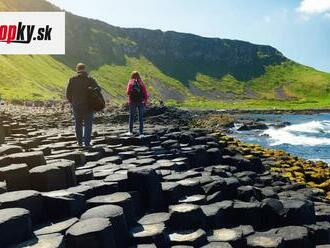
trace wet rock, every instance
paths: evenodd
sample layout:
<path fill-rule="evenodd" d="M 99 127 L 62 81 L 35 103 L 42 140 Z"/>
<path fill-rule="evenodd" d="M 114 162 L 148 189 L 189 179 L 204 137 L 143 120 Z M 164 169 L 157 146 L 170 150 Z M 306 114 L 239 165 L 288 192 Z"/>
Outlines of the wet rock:
<path fill-rule="evenodd" d="M 128 190 L 128 186 L 129 182 L 128 183 L 128 178 L 127 174 L 115 173 L 113 174 L 108 176 L 103 180 L 106 182 L 116 182 L 118 184 L 118 188 L 120 191 L 124 191 Z"/>
<path fill-rule="evenodd" d="M 205 195 L 193 195 L 189 196 L 185 196 L 181 198 L 180 198 L 178 202 L 181 203 L 195 204 L 197 205 L 204 204 L 206 203 L 206 199 Z"/>
<path fill-rule="evenodd" d="M 7 192 L 6 183 L 7 182 L 2 181 L 4 182 L 0 181 L 0 194 Z"/>
<path fill-rule="evenodd" d="M 204 191 L 201 184 L 200 183 L 200 179 L 196 177 L 194 178 L 187 178 L 176 182 L 181 186 L 182 193 L 186 196 L 196 195 L 200 195 L 204 194 Z"/>
<path fill-rule="evenodd" d="M 23 151 L 22 147 L 14 145 L 2 145 L 0 148 L 0 156 L 10 155 L 11 154 L 18 153 L 22 153 Z"/>
<path fill-rule="evenodd" d="M 87 181 L 81 182 L 81 185 L 87 186 L 93 189 L 93 194 L 94 196 L 111 194 L 117 192 L 118 192 L 118 185 L 117 183 L 109 182 L 105 182 L 101 180 L 89 180 L 91 181 Z"/>
<path fill-rule="evenodd" d="M 2 180 L 6 181 L 7 190 L 9 191 L 13 191 L 29 189 L 31 188 L 29 174 L 29 170 L 27 165 L 25 164 L 14 164 L 9 166 L 0 168 L 0 180 Z"/>
<path fill-rule="evenodd" d="M 209 195 L 213 194 L 220 191 L 220 192 L 224 192 L 226 190 L 227 186 L 226 181 L 220 178 L 210 183 L 203 186 L 204 192 Z"/>
<path fill-rule="evenodd" d="M 246 237 L 255 233 L 254 228 L 250 225 L 241 225 L 233 229 L 236 229 L 242 232 L 244 238 L 245 237 Z"/>
<path fill-rule="evenodd" d="M 283 238 L 279 237 L 272 236 L 268 235 L 264 236 L 261 234 L 257 233 L 257 234 L 252 235 L 247 238 L 247 247 L 256 248 L 285 248 Z"/>
<path fill-rule="evenodd" d="M 32 237 L 32 226 L 29 211 L 25 209 L 19 208 L 9 208 L 0 210 L 0 230 L 1 236 L 0 243 L 0 247 L 4 247 L 28 240 Z"/>
<path fill-rule="evenodd" d="M 329 204 L 324 203 L 320 202 L 315 202 L 315 208 L 316 220 L 319 221 L 326 221 L 330 222 L 330 208 Z"/>
<path fill-rule="evenodd" d="M 129 193 L 123 192 L 119 192 L 113 194 L 107 195 L 97 196 L 90 199 L 87 202 L 89 208 L 97 207 L 103 205 L 116 205 L 122 207 L 127 221 L 128 226 L 135 222 L 136 216 L 136 210 L 133 201 L 132 197 Z"/>
<path fill-rule="evenodd" d="M 177 230 L 187 230 L 197 228 L 201 228 L 205 227 L 205 216 L 202 210 L 198 205 L 188 204 L 180 204 L 178 205 L 173 205 L 169 207 L 169 213 L 171 214 L 170 221 L 170 225 L 172 229 Z"/>
<path fill-rule="evenodd" d="M 33 189 L 38 190 L 44 192 L 51 191 L 68 188 L 76 185 L 77 183 L 75 172 L 74 162 L 68 161 L 59 161 L 61 162 L 53 163 L 48 165 L 36 167 L 30 170 L 30 174 L 31 182 Z"/>
<path fill-rule="evenodd" d="M 205 167 L 209 165 L 210 165 L 210 163 L 207 151 L 206 150 L 206 146 L 202 145 L 196 145 L 191 147 L 182 153 L 186 155 L 189 160 L 189 164 L 194 168 L 201 166 Z"/>
<path fill-rule="evenodd" d="M 28 247 L 39 248 L 47 247 L 48 248 L 63 248 L 65 247 L 65 243 L 64 236 L 59 234 L 52 234 L 48 235 L 44 235 L 36 237 L 28 241 L 11 247 L 12 248 L 24 248 Z"/>
<path fill-rule="evenodd" d="M 296 226 L 286 226 L 274 231 L 277 236 L 283 238 L 285 247 L 307 247 L 305 248 L 313 247 L 313 245 L 309 239 L 308 236 L 308 231 L 306 227 Z"/>
<path fill-rule="evenodd" d="M 71 187 L 65 190 L 65 192 L 74 193 L 78 194 L 83 195 L 84 198 L 87 202 L 87 199 L 89 199 L 95 196 L 93 188 L 89 186 L 83 185 L 77 185 L 79 186 Z"/>
<path fill-rule="evenodd" d="M 97 162 L 101 165 L 106 164 L 121 164 L 122 162 L 122 160 L 120 156 L 109 156 L 111 157 L 107 157 L 100 160 Z"/>
<path fill-rule="evenodd" d="M 17 153 L 8 155 L 6 158 L 8 162 L 7 165 L 14 164 L 26 164 L 28 165 L 30 169 L 38 166 L 45 165 L 46 163 L 44 156 L 42 152 L 24 152 L 22 153 Z"/>
<path fill-rule="evenodd" d="M 238 127 L 238 131 L 242 131 L 259 130 L 263 130 L 268 129 L 268 126 L 267 125 L 263 123 L 253 122 L 247 122 L 249 123 L 244 123 L 239 129 Z"/>
<path fill-rule="evenodd" d="M 287 225 L 295 225 L 312 224 L 316 222 L 315 212 L 314 205 L 313 203 L 309 201 L 305 201 L 297 200 L 291 199 L 293 200 L 284 200 L 282 201 L 284 208 L 285 215 L 284 220 Z"/>
<path fill-rule="evenodd" d="M 161 184 L 163 193 L 165 202 L 166 202 L 170 205 L 172 205 L 178 203 L 179 199 L 183 197 L 184 195 L 183 191 L 183 187 L 179 184 L 175 182 L 164 182 L 162 183 Z"/>
<path fill-rule="evenodd" d="M 93 170 L 89 169 L 85 169 L 87 170 L 77 170 L 75 173 L 77 182 L 79 183 L 82 182 L 92 180 L 94 179 Z"/>
<path fill-rule="evenodd" d="M 105 218 L 92 218 L 84 220 L 78 222 L 69 228 L 66 233 L 66 239 L 68 247 L 77 248 L 99 248 L 116 247 L 113 229 L 111 224 L 109 220 Z"/>
<path fill-rule="evenodd" d="M 261 224 L 261 218 L 260 203 L 256 202 L 247 202 L 235 201 L 233 207 L 233 211 L 231 223 L 235 225 L 251 225 L 255 228 L 260 228 Z"/>
<path fill-rule="evenodd" d="M 4 209 L 5 208 L 23 208 L 29 210 L 33 225 L 39 224 L 45 221 L 46 217 L 46 212 L 42 195 L 39 192 L 30 190 L 25 190 L 23 191 L 16 191 L 4 193 L 0 195 L 0 208 Z"/>
<path fill-rule="evenodd" d="M 56 191 L 45 193 L 43 195 L 45 206 L 47 213 L 49 219 L 57 221 L 74 217 L 78 217 L 85 211 L 86 207 L 86 200 L 84 195 L 77 193 L 73 193 L 69 191 L 64 190 L 62 191 Z"/>
<path fill-rule="evenodd" d="M 129 183 L 129 189 L 138 191 L 140 194 L 144 210 L 145 209 L 151 211 L 158 211 L 163 209 L 163 197 L 160 180 L 159 176 L 156 172 L 151 169 L 134 169 L 129 170 L 127 175 Z"/>
<path fill-rule="evenodd" d="M 180 246 L 184 245 L 196 247 L 200 247 L 207 244 L 207 239 L 205 231 L 201 229 L 199 229 L 195 231 L 183 231 L 172 233 L 169 235 L 170 241 L 172 246 L 176 245 L 180 245 Z"/>
<path fill-rule="evenodd" d="M 0 126 L 0 144 L 3 144 L 5 140 L 5 136 L 6 136 L 5 130 L 1 124 Z"/>
<path fill-rule="evenodd" d="M 169 245 L 169 240 L 164 223 L 158 223 L 156 224 L 138 225 L 131 229 L 130 233 L 133 238 L 133 242 L 136 244 L 154 244 L 158 247 L 168 247 Z"/>
<path fill-rule="evenodd" d="M 224 179 L 226 183 L 226 190 L 223 192 L 224 194 L 225 199 L 230 200 L 237 197 L 237 189 L 240 185 L 240 184 L 237 178 L 233 177 L 228 177 L 230 178 L 224 178 Z"/>
<path fill-rule="evenodd" d="M 285 212 L 284 209 L 282 202 L 276 199 L 268 198 L 269 199 L 264 199 L 261 204 L 262 220 L 262 226 L 268 228 L 277 227 L 283 224 Z"/>
<path fill-rule="evenodd" d="M 170 214 L 166 212 L 159 212 L 161 213 L 156 213 L 148 214 L 144 216 L 140 219 L 138 221 L 139 224 L 144 225 L 156 224 L 163 223 L 167 226 L 170 220 Z"/>
<path fill-rule="evenodd" d="M 270 187 L 266 187 L 266 188 L 259 189 L 261 188 L 256 188 L 257 194 L 257 198 L 261 199 L 270 198 L 279 199 L 279 198 L 277 194 L 274 189 Z"/>
<path fill-rule="evenodd" d="M 40 228 L 34 231 L 34 234 L 37 236 L 45 235 L 54 234 L 58 233 L 65 234 L 66 230 L 71 227 L 71 226 L 77 222 L 78 222 L 78 218 L 70 218 L 70 219 L 62 221 L 56 223 L 52 223 L 43 227 Z"/>
<path fill-rule="evenodd" d="M 212 149 L 208 149 L 207 151 L 209 162 L 209 164 L 214 165 L 219 164 L 222 160 L 222 153 L 219 148 L 210 148 Z"/>
<path fill-rule="evenodd" d="M 105 205 L 103 206 L 96 207 L 88 210 L 81 216 L 81 220 L 92 218 L 105 218 L 109 220 L 112 224 L 114 235 L 115 242 L 117 247 L 127 247 L 129 238 L 128 235 L 128 231 L 125 217 L 123 212 L 123 208 L 120 207 L 115 205 Z"/>
<path fill-rule="evenodd" d="M 229 243 L 232 247 L 237 248 L 244 247 L 246 244 L 246 242 L 244 238 L 243 237 L 243 232 L 237 229 L 215 229 L 217 230 L 213 230 L 210 236 L 208 236 L 208 241 L 211 242 L 225 242 Z"/>
<path fill-rule="evenodd" d="M 316 224 L 308 225 L 304 226 L 308 228 L 309 234 L 309 235 L 314 244 L 319 245 L 326 244 L 330 244 L 330 223 L 328 222 L 317 222 Z"/>
<path fill-rule="evenodd" d="M 74 161 L 75 165 L 77 165 L 77 167 L 82 166 L 86 163 L 86 158 L 84 153 L 79 151 L 76 151 L 72 152 L 68 152 L 62 153 L 55 155 L 47 156 L 47 160 L 53 159 L 54 160 L 69 160 Z"/>
<path fill-rule="evenodd" d="M 251 186 L 247 185 L 248 186 L 241 186 L 237 188 L 237 197 L 238 199 L 243 201 L 247 201 L 247 202 L 255 200 L 257 195 L 256 192 L 255 188 Z"/>
<path fill-rule="evenodd" d="M 207 196 L 207 198 L 206 199 L 208 204 L 210 204 L 220 202 L 224 200 L 225 200 L 224 193 L 220 191 L 219 192 L 215 192 L 214 194 Z"/>
<path fill-rule="evenodd" d="M 202 247 L 203 248 L 233 248 L 229 243 L 225 242 L 210 242 L 210 243 Z"/>
<path fill-rule="evenodd" d="M 259 173 L 263 172 L 265 169 L 265 168 L 262 164 L 261 160 L 258 158 L 249 159 L 245 158 L 241 155 L 240 154 L 236 154 L 235 156 L 224 155 L 223 158 L 223 162 L 232 166 L 234 166 L 240 171 L 253 171 Z"/>

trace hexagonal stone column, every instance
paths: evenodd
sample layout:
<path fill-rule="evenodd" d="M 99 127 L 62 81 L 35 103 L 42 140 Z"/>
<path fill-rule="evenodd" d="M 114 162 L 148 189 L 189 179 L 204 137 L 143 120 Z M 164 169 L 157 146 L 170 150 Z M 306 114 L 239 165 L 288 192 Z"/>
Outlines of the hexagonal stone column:
<path fill-rule="evenodd" d="M 0 210 L 0 232 L 1 236 L 0 241 L 0 247 L 6 247 L 10 245 L 16 244 L 30 239 L 33 233 L 32 230 L 32 226 L 29 211 L 25 209 L 19 208 L 9 208 Z"/>
<path fill-rule="evenodd" d="M 115 248 L 117 247 L 115 243 L 114 234 L 112 226 L 109 220 L 105 218 L 91 218 L 89 219 L 81 220 L 69 228 L 66 233 L 66 238 L 68 247 L 73 248 L 107 248 L 111 247 Z"/>
<path fill-rule="evenodd" d="M 104 218 L 108 219 L 112 223 L 114 234 L 115 244 L 116 242 L 117 247 L 127 247 L 129 238 L 128 235 L 128 231 L 125 217 L 123 212 L 123 208 L 115 205 L 105 205 L 96 207 L 93 208 L 88 210 L 81 216 L 81 220 L 92 218 Z"/>

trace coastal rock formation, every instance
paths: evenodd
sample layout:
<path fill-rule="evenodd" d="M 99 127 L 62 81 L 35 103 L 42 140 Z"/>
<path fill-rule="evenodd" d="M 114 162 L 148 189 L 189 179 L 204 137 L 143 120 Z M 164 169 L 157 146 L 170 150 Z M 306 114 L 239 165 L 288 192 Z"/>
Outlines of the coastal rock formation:
<path fill-rule="evenodd" d="M 30 121 L 23 116 L 7 117 L 6 122 L 14 132 L 5 136 L 5 145 L 0 147 L 0 178 L 5 182 L 1 184 L 0 205 L 0 247 L 65 247 L 149 247 L 293 247 L 321 247 L 330 243 L 330 205 L 323 190 L 308 187 L 304 184 L 291 181 L 286 177 L 270 169 L 275 167 L 271 162 L 272 156 L 266 156 L 266 151 L 246 146 L 220 132 L 214 133 L 206 129 L 158 124 L 153 120 L 146 125 L 145 138 L 126 136 L 126 125 L 98 123 L 95 127 L 93 137 L 93 148 L 81 149 L 76 144 L 72 128 L 62 116 L 63 122 L 42 116 Z M 36 122 L 46 124 L 35 126 Z M 63 128 L 49 128 L 57 125 Z M 18 133 L 16 126 L 21 126 Z"/>

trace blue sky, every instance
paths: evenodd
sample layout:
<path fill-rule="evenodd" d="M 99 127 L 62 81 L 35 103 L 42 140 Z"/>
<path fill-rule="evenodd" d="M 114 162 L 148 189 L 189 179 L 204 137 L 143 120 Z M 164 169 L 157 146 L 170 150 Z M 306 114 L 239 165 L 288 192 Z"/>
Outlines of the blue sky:
<path fill-rule="evenodd" d="M 171 30 L 195 34 L 207 37 L 214 37 L 245 40 L 253 43 L 270 45 L 278 49 L 286 56 L 298 62 L 321 70 L 330 72 L 330 0 L 201 0 L 93 0 L 49 0 L 58 6 L 76 14 L 101 20 L 113 25 L 124 27 L 140 27 L 152 29 Z"/>

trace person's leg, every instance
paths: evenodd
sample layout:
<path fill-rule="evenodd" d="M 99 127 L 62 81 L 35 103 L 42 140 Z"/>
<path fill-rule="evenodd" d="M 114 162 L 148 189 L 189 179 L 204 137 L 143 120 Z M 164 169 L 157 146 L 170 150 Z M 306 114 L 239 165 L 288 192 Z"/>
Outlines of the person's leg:
<path fill-rule="evenodd" d="M 79 109 L 73 109 L 73 112 L 75 124 L 75 129 L 77 141 L 79 145 L 82 145 L 83 133 L 83 117 L 80 112 Z"/>
<path fill-rule="evenodd" d="M 90 146 L 91 144 L 92 128 L 94 115 L 93 112 L 89 112 L 85 114 L 84 125 L 84 140 L 85 146 Z"/>
<path fill-rule="evenodd" d="M 136 112 L 136 108 L 137 108 L 136 104 L 131 103 L 130 105 L 129 103 L 129 132 L 133 133 L 133 127 L 135 119 Z"/>
<path fill-rule="evenodd" d="M 144 129 L 144 116 L 143 118 L 144 112 L 144 103 L 143 105 L 142 103 L 138 105 L 139 122 L 139 134 L 142 135 L 143 135 Z"/>

